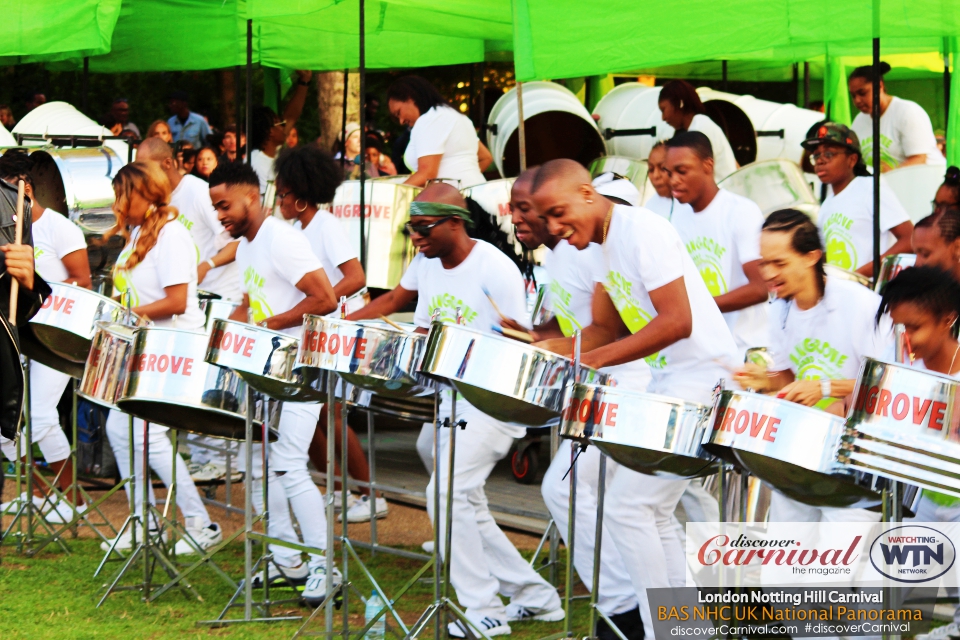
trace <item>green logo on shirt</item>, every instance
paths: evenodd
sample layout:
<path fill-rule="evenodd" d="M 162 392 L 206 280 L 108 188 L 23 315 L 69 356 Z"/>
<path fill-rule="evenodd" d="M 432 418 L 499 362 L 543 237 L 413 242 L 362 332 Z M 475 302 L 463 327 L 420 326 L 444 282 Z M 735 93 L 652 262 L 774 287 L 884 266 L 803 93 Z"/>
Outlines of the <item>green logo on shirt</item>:
<path fill-rule="evenodd" d="M 841 379 L 841 369 L 849 357 L 841 353 L 828 342 L 813 338 L 807 338 L 797 343 L 790 355 L 790 359 L 794 366 L 796 380 Z"/>
<path fill-rule="evenodd" d="M 113 276 L 113 284 L 115 296 L 119 296 L 121 303 L 127 304 L 127 295 L 129 292 L 129 303 L 131 307 L 135 307 L 140 306 L 140 301 L 138 293 L 132 282 L 132 271 L 126 269 L 120 266 L 125 265 L 133 250 L 133 246 L 129 245 L 120 254 L 114 267 Z"/>
<path fill-rule="evenodd" d="M 889 150 L 893 140 L 881 133 L 881 171 L 887 171 L 898 167 L 900 164 L 897 159 L 893 157 Z M 861 141 L 861 156 L 865 162 L 872 163 L 873 151 L 873 138 L 870 136 Z"/>
<path fill-rule="evenodd" d="M 686 247 L 710 293 L 714 297 L 724 294 L 728 291 L 728 285 L 724 277 L 720 260 L 727 251 L 712 238 L 701 236 L 687 243 Z"/>
<path fill-rule="evenodd" d="M 641 308 L 639 301 L 632 297 L 632 283 L 615 271 L 609 271 L 606 278 L 604 285 L 627 328 L 635 335 L 651 321 L 653 316 Z M 649 355 L 645 359 L 650 367 L 657 369 L 664 369 L 667 363 L 664 357 L 658 352 Z"/>
<path fill-rule="evenodd" d="M 243 275 L 244 279 L 244 287 L 248 294 L 249 306 L 252 313 L 252 322 L 258 323 L 274 315 L 268 303 L 265 291 L 265 280 L 252 266 L 248 266 L 245 270 Z"/>
<path fill-rule="evenodd" d="M 448 293 L 442 293 L 431 298 L 428 305 L 428 310 L 431 317 L 439 310 L 438 320 L 445 322 L 456 322 L 456 310 L 458 306 L 462 315 L 464 324 L 469 325 L 473 323 L 478 317 L 477 312 L 467 305 L 463 300 Z"/>
<path fill-rule="evenodd" d="M 854 221 L 842 213 L 838 212 L 829 215 L 823 226 L 824 237 L 826 242 L 826 262 L 846 270 L 854 270 L 859 266 L 858 257 L 851 230 Z"/>
<path fill-rule="evenodd" d="M 566 336 L 571 336 L 577 330 L 583 328 L 576 319 L 570 307 L 572 296 L 558 281 L 554 280 L 549 283 L 549 288 L 551 299 L 554 309 L 554 313 L 562 332 Z"/>

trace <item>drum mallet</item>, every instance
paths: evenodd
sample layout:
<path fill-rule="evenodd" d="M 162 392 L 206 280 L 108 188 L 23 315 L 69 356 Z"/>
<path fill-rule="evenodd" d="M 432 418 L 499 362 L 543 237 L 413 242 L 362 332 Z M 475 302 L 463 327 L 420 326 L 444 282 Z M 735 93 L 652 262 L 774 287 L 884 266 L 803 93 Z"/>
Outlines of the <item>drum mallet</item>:
<path fill-rule="evenodd" d="M 16 209 L 15 232 L 15 245 L 20 245 L 22 242 L 23 220 L 25 193 L 25 185 L 24 180 L 18 180 L 18 192 Z M 10 290 L 9 311 L 9 321 L 12 326 L 16 326 L 17 322 L 17 313 L 19 289 L 19 281 L 13 277 Z"/>

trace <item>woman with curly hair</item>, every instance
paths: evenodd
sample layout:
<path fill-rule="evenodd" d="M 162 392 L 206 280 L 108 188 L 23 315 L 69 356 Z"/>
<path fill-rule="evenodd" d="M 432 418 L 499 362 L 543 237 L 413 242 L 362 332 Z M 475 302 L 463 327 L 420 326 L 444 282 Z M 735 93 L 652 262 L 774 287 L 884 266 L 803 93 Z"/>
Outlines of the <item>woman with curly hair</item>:
<path fill-rule="evenodd" d="M 113 209 L 117 217 L 117 225 L 106 234 L 107 238 L 118 235 L 126 239 L 126 244 L 117 260 L 113 275 L 115 293 L 123 303 L 129 301 L 132 311 L 143 318 L 149 318 L 157 326 L 184 329 L 202 329 L 205 320 L 198 304 L 196 250 L 188 230 L 178 222 L 178 211 L 169 205 L 171 189 L 169 180 L 159 165 L 152 162 L 134 162 L 120 169 L 113 181 L 116 198 Z M 177 496 L 192 543 L 182 538 L 176 545 L 176 554 L 190 554 L 217 544 L 223 539 L 219 525 L 212 523 L 182 459 L 177 455 Z M 149 424 L 149 465 L 170 488 L 173 481 L 173 453 L 166 427 Z M 122 478 L 130 476 L 128 416 L 112 409 L 106 423 L 106 429 Z M 144 476 L 141 453 L 135 457 L 136 488 L 134 498 L 137 510 L 141 508 Z M 143 421 L 134 420 L 134 450 L 143 451 Z M 129 528 L 116 542 L 115 549 L 122 551 L 132 548 Z M 110 545 L 104 541 L 102 548 L 109 551 Z M 155 501 L 150 487 L 150 502 Z"/>

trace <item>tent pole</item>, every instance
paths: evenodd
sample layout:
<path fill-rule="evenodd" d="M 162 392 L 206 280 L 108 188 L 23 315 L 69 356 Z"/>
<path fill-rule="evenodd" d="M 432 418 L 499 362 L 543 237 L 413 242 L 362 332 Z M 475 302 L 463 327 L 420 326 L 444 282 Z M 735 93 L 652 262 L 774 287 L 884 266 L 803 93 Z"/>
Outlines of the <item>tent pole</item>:
<path fill-rule="evenodd" d="M 360 175 L 360 217 L 359 221 L 360 239 L 360 264 L 366 270 L 365 197 L 366 140 L 365 125 L 365 86 L 366 82 L 365 55 L 365 0 L 359 0 L 359 78 L 360 112 L 359 116 L 360 134 L 360 156 L 359 161 Z M 344 150 L 346 141 L 344 139 Z"/>
<path fill-rule="evenodd" d="M 873 77 L 872 124 L 873 146 L 872 150 L 873 180 L 873 274 L 875 282 L 878 276 L 880 267 L 880 189 L 881 155 L 880 120 L 881 115 L 880 104 L 880 85 L 881 81 L 880 60 L 880 38 L 876 36 L 873 40 Z"/>
<path fill-rule="evenodd" d="M 479 84 L 478 90 L 479 92 L 477 108 L 478 112 L 478 117 L 477 119 L 479 126 L 481 140 L 483 141 L 485 137 L 486 128 L 485 99 L 485 81 L 484 77 L 485 71 L 485 61 L 479 63 L 479 76 L 478 80 Z"/>
<path fill-rule="evenodd" d="M 951 55 L 949 43 L 949 38 L 943 38 L 943 53 L 944 71 L 943 76 L 945 113 L 944 114 L 944 129 L 946 130 L 949 126 L 950 96 L 951 73 L 950 68 L 950 57 Z"/>
<path fill-rule="evenodd" d="M 809 62 L 804 62 L 804 72 L 803 82 L 804 100 L 803 104 L 804 108 L 809 109 L 810 107 L 810 69 Z"/>
<path fill-rule="evenodd" d="M 250 148 L 252 137 L 252 61 L 253 54 L 252 49 L 252 20 L 248 18 L 247 23 L 246 64 L 246 85 L 245 108 L 246 154 L 246 164 L 251 164 L 252 151 Z"/>
<path fill-rule="evenodd" d="M 476 63 L 470 63 L 470 69 L 469 84 L 470 88 L 469 101 L 469 111 L 471 119 L 473 122 L 475 127 L 478 127 L 479 123 L 479 119 L 476 113 Z"/>
<path fill-rule="evenodd" d="M 241 95 L 239 90 L 241 75 L 240 66 L 238 65 L 234 67 L 234 124 L 236 127 L 237 149 L 239 150 L 240 146 L 239 142 L 241 127 Z"/>
<path fill-rule="evenodd" d="M 519 155 L 520 171 L 522 174 L 526 169 L 527 164 L 526 151 L 525 126 L 524 118 L 522 88 L 522 83 L 517 81 L 518 128 Z"/>
<path fill-rule="evenodd" d="M 794 106 L 798 104 L 800 100 L 799 64 L 794 62 L 792 69 L 793 102 Z"/>
<path fill-rule="evenodd" d="M 722 91 L 727 92 L 728 90 L 728 60 L 722 60 Z"/>
<path fill-rule="evenodd" d="M 345 143 L 346 139 L 347 111 L 348 103 L 349 72 L 346 68 L 343 73 L 343 93 L 342 116 L 341 137 L 340 135 L 341 147 L 341 172 L 343 173 L 345 169 L 346 153 Z"/>
<path fill-rule="evenodd" d="M 81 110 L 86 114 L 88 111 L 89 76 L 89 57 L 84 56 L 83 60 L 82 83 L 82 91 Z"/>

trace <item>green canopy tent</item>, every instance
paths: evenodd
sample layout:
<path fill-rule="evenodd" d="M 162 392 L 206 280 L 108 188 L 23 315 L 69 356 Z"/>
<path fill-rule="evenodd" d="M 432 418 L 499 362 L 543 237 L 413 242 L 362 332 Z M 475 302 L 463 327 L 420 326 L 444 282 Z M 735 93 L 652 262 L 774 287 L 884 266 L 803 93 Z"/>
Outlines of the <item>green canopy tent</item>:
<path fill-rule="evenodd" d="M 100 54 L 110 51 L 111 40 L 121 7 L 121 0 L 72 0 L 68 3 L 61 0 L 8 0 L 3 6 L 3 19 L 0 23 L 0 63 L 9 64 Z"/>

